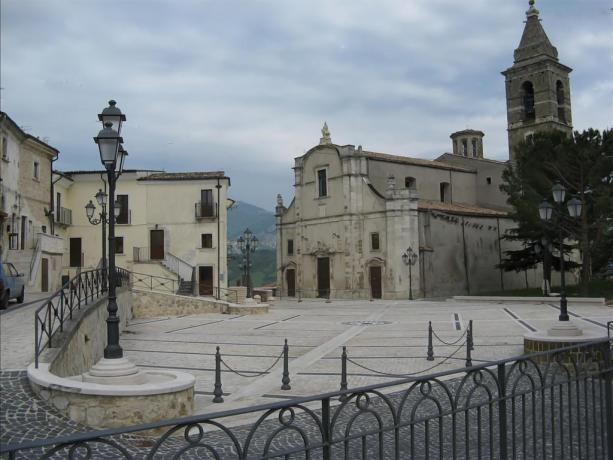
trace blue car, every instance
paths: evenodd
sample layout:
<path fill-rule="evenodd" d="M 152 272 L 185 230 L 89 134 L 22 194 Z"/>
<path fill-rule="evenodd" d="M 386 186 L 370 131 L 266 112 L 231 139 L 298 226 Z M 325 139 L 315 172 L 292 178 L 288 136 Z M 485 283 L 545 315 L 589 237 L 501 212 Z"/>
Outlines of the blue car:
<path fill-rule="evenodd" d="M 18 272 L 12 263 L 6 262 L 2 262 L 0 265 L 0 308 L 4 309 L 7 307 L 9 300 L 16 299 L 17 303 L 22 303 L 24 299 L 25 288 L 23 274 L 18 273 Z"/>

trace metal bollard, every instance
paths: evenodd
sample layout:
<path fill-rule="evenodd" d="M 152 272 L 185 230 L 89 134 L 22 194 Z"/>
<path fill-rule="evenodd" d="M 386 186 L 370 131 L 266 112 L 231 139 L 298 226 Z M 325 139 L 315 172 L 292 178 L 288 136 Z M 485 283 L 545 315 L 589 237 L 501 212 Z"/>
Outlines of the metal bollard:
<path fill-rule="evenodd" d="M 472 365 L 471 352 L 471 342 L 469 337 L 467 337 L 466 342 L 466 358 L 465 367 L 471 367 Z"/>
<path fill-rule="evenodd" d="M 470 347 L 471 351 L 474 351 L 474 342 L 473 337 L 474 339 L 473 332 L 473 322 L 472 318 L 469 322 L 469 331 L 467 335 L 469 336 L 470 340 Z"/>
<path fill-rule="evenodd" d="M 283 349 L 283 368 L 282 383 L 281 390 L 291 390 L 290 381 L 289 371 L 288 367 L 289 351 L 287 340 L 286 338 Z"/>
<path fill-rule="evenodd" d="M 213 395 L 214 393 L 213 403 L 224 403 L 223 394 L 221 379 L 221 362 L 220 347 L 218 346 L 216 347 L 215 364 L 215 377 L 214 390 Z"/>
<path fill-rule="evenodd" d="M 431 324 L 431 321 L 429 321 L 428 330 L 428 339 L 427 360 L 429 361 L 433 361 L 434 359 L 433 346 L 433 332 Z"/>
<path fill-rule="evenodd" d="M 344 345 L 341 357 L 341 376 L 340 391 L 347 390 L 347 357 L 346 348 Z M 339 397 L 339 401 L 343 402 L 347 400 L 348 396 L 345 394 Z"/>

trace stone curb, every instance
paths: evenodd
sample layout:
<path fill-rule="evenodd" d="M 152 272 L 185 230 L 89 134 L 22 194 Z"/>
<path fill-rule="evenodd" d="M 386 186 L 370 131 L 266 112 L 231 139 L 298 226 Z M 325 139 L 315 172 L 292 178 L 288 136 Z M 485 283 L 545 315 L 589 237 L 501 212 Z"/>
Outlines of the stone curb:
<path fill-rule="evenodd" d="M 452 302 L 457 301 L 463 302 L 510 303 L 539 303 L 546 304 L 559 302 L 560 298 L 558 297 L 523 297 L 501 296 L 455 296 L 447 300 Z M 568 297 L 567 300 L 569 304 L 575 304 L 601 306 L 605 305 L 605 298 L 570 297 Z"/>
<path fill-rule="evenodd" d="M 69 393 L 77 393 L 87 395 L 114 396 L 139 396 L 161 394 L 178 392 L 194 386 L 195 378 L 192 374 L 182 372 L 172 371 L 157 372 L 155 371 L 147 371 L 147 374 L 156 375 L 163 377 L 173 376 L 173 379 L 153 383 L 149 383 L 137 385 L 104 385 L 76 380 L 80 377 L 65 378 L 56 376 L 50 372 L 48 363 L 39 363 L 39 369 L 35 368 L 34 364 L 30 364 L 27 369 L 27 374 L 30 381 L 42 387 L 61 391 Z"/>

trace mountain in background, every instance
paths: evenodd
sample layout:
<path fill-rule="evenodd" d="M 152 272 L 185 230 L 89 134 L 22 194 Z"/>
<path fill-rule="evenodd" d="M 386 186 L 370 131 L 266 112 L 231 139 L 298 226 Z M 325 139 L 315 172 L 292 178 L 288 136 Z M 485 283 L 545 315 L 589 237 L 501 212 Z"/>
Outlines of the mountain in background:
<path fill-rule="evenodd" d="M 236 285 L 241 282 L 242 274 L 242 256 L 236 246 L 236 241 L 243 233 L 246 228 L 250 229 L 259 240 L 256 251 L 251 257 L 251 270 L 252 286 L 257 287 L 276 281 L 276 247 L 275 218 L 274 213 L 245 202 L 237 201 L 228 211 L 228 253 L 229 257 L 228 264 L 228 279 L 229 285 Z"/>
<path fill-rule="evenodd" d="M 245 202 L 237 201 L 228 211 L 228 241 L 233 244 L 243 233 L 246 228 L 249 228 L 256 236 L 260 242 L 258 247 L 267 248 L 276 248 L 275 223 L 275 218 L 274 213 Z"/>

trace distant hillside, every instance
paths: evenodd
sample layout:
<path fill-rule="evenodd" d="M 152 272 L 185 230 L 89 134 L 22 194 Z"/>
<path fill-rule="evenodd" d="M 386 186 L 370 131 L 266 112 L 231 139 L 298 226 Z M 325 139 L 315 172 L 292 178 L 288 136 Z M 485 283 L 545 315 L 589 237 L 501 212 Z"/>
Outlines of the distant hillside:
<path fill-rule="evenodd" d="M 276 251 L 275 218 L 274 213 L 247 203 L 238 201 L 228 212 L 228 238 L 229 244 L 228 281 L 231 286 L 239 283 L 242 277 L 242 258 L 236 246 L 236 241 L 243 233 L 247 227 L 255 234 L 259 241 L 256 252 L 252 256 L 252 266 L 251 273 L 253 286 L 258 287 L 276 280 Z"/>
<path fill-rule="evenodd" d="M 275 217 L 273 213 L 245 202 L 237 201 L 234 205 L 228 212 L 228 239 L 230 243 L 235 242 L 242 234 L 246 228 L 249 228 L 256 236 L 261 243 L 259 247 L 266 248 L 275 248 L 276 244 L 275 235 Z"/>

